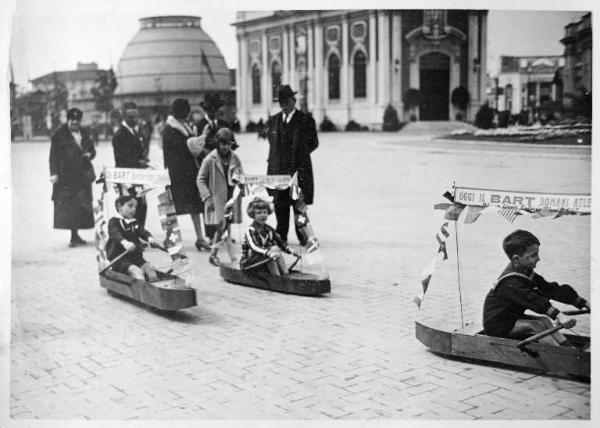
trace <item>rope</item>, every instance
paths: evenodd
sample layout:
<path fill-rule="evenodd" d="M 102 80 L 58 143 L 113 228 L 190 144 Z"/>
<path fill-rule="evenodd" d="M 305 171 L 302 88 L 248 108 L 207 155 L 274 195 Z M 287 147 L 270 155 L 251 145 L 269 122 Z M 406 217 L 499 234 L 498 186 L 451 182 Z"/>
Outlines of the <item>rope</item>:
<path fill-rule="evenodd" d="M 461 318 L 461 323 L 463 329 L 464 327 L 464 320 L 463 307 L 461 287 L 460 270 L 459 246 L 458 233 L 458 218 L 455 222 L 455 238 L 456 242 L 457 264 L 458 286 L 459 294 L 459 298 Z"/>

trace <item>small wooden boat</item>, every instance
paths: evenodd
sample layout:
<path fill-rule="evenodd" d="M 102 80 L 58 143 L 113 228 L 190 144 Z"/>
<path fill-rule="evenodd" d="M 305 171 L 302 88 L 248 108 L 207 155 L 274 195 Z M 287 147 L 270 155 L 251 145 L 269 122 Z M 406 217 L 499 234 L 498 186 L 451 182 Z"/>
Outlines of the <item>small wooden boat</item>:
<path fill-rule="evenodd" d="M 318 296 L 330 292 L 331 286 L 329 278 L 324 279 L 312 274 L 293 271 L 286 275 L 278 276 L 273 276 L 263 270 L 241 270 L 238 264 L 228 263 L 222 263 L 220 266 L 220 274 L 222 278 L 231 283 L 268 290 L 292 294 L 311 296 Z"/>
<path fill-rule="evenodd" d="M 127 275 L 110 270 L 107 270 L 100 274 L 100 284 L 109 291 L 162 311 L 174 311 L 195 306 L 197 305 L 196 298 L 196 293 L 194 289 L 187 287 L 184 280 L 178 277 L 157 270 L 158 280 L 153 282 L 144 281 L 133 278 Z"/>
<path fill-rule="evenodd" d="M 521 341 L 483 335 L 481 326 L 476 323 L 466 324 L 464 328 L 450 330 L 442 324 L 434 326 L 429 326 L 417 321 L 416 326 L 416 337 L 433 352 L 444 356 L 506 366 L 515 369 L 537 371 L 552 374 L 574 376 L 590 380 L 590 360 L 591 354 L 589 350 L 590 341 L 589 337 L 564 334 L 574 347 L 555 346 L 539 343 L 534 341 L 545 334 L 539 334 L 532 338 Z"/>

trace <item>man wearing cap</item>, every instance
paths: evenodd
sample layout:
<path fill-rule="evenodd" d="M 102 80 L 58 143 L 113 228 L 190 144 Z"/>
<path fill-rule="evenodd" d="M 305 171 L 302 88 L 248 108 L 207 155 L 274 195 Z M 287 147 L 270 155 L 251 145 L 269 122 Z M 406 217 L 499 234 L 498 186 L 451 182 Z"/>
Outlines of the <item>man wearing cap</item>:
<path fill-rule="evenodd" d="M 127 102 L 123 104 L 124 115 L 124 119 L 112 140 L 116 168 L 147 168 L 148 162 L 145 156 L 145 152 L 143 139 L 138 130 L 138 120 L 139 116 L 137 106 L 134 102 Z M 147 213 L 147 205 L 144 195 L 136 198 L 138 203 L 135 217 L 142 228 L 144 227 Z M 129 194 L 135 195 L 143 190 L 143 186 L 135 186 L 127 187 L 123 186 L 123 191 Z"/>
<path fill-rule="evenodd" d="M 313 118 L 295 108 L 296 100 L 295 93 L 289 85 L 282 85 L 278 91 L 278 100 L 281 111 L 268 119 L 266 134 L 270 145 L 267 175 L 278 175 L 283 174 L 292 176 L 294 172 L 298 174 L 298 185 L 302 192 L 305 203 L 309 205 L 313 203 L 314 195 L 314 183 L 310 153 L 318 147 L 318 140 L 315 122 Z M 277 222 L 277 231 L 286 243 L 289 228 L 290 208 L 293 202 L 288 189 L 271 191 L 274 201 L 274 205 Z M 300 244 L 305 245 L 301 234 L 296 231 Z"/>

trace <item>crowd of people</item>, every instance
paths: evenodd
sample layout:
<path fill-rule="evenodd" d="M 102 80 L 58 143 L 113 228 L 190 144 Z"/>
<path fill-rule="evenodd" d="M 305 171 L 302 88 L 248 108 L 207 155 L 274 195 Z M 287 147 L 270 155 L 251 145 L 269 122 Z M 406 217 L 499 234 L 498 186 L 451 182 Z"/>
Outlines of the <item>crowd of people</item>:
<path fill-rule="evenodd" d="M 210 251 L 209 262 L 217 267 L 220 263 L 217 252 L 226 221 L 227 202 L 232 198 L 236 177 L 243 172 L 241 158 L 234 152 L 238 146 L 233 130 L 235 126 L 217 115 L 224 102 L 218 97 L 208 93 L 200 104 L 203 114 L 193 111 L 188 99 L 179 98 L 174 100 L 162 131 L 162 146 L 164 166 L 169 172 L 171 194 L 177 215 L 190 215 L 195 231 L 195 245 L 198 251 Z M 86 245 L 78 234 L 78 230 L 94 227 L 91 186 L 95 178 L 91 160 L 95 155 L 94 143 L 81 127 L 82 112 L 77 109 L 69 109 L 67 124 L 60 128 L 52 138 L 50 161 L 51 180 L 54 186 L 53 199 L 55 206 L 55 228 L 71 230 L 70 246 Z M 278 101 L 282 111 L 269 118 L 263 133 L 268 136 L 269 150 L 267 175 L 298 174 L 298 183 L 307 204 L 313 204 L 314 182 L 310 155 L 318 146 L 316 126 L 312 117 L 296 109 L 296 92 L 287 84 L 278 89 Z M 112 138 L 115 166 L 121 168 L 147 168 L 149 164 L 149 134 L 141 121 L 137 105 L 132 101 L 123 104 L 121 120 Z M 271 197 L 277 222 L 277 229 L 266 234 L 256 233 L 245 234 L 245 259 L 253 259 L 261 255 L 275 260 L 282 257 L 274 247 L 288 249 L 287 239 L 292 201 L 287 190 L 271 190 Z M 114 224 L 121 224 L 122 228 L 112 227 L 114 231 L 120 230 L 120 236 L 109 236 L 119 249 L 133 251 L 128 243 L 123 242 L 123 228 L 134 221 L 137 229 L 145 231 L 147 203 L 141 186 L 120 185 L 119 193 L 130 198 L 117 207 L 120 218 Z M 129 207 L 130 218 L 125 217 L 120 211 Z M 253 230 L 264 231 L 264 227 L 259 224 Z M 143 258 L 133 256 L 129 259 L 140 262 Z M 117 252 L 112 251 L 108 258 L 116 258 Z M 241 213 L 231 216 L 240 220 Z M 302 245 L 302 234 L 296 233 Z"/>

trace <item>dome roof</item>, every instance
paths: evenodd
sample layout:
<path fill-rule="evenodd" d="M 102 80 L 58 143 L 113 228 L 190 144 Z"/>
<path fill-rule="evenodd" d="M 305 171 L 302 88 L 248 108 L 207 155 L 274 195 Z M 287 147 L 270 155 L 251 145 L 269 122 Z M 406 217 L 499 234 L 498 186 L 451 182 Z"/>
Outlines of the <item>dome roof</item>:
<path fill-rule="evenodd" d="M 195 92 L 226 90 L 231 88 L 230 74 L 223 56 L 214 42 L 202 29 L 200 25 L 201 18 L 193 16 L 161 16 L 140 19 L 140 29 L 126 47 L 119 61 L 117 72 L 118 84 L 116 94 L 121 96 L 143 94 Z"/>

